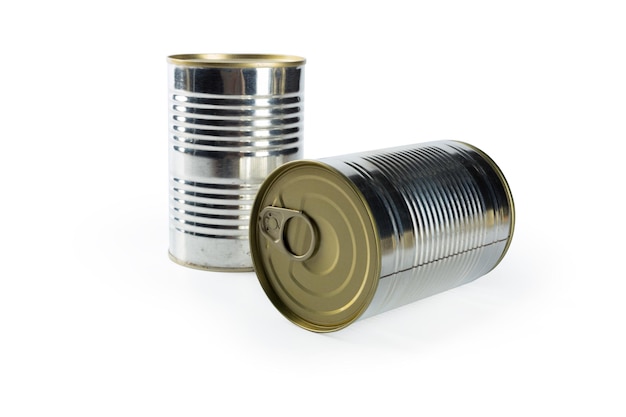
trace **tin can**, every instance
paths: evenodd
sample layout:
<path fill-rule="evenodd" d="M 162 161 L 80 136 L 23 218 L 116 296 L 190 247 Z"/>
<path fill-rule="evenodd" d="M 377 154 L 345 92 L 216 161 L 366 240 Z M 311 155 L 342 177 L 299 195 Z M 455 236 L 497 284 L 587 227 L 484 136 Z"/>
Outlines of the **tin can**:
<path fill-rule="evenodd" d="M 169 138 L 170 258 L 183 265 L 207 270 L 252 271 L 248 237 L 249 233 L 250 211 L 259 186 L 271 171 L 284 163 L 302 157 L 304 59 L 297 56 L 236 54 L 192 54 L 168 56 L 169 86 Z"/>
<path fill-rule="evenodd" d="M 252 211 L 250 234 L 253 262 L 259 281 L 270 300 L 283 315 L 301 327 L 318 332 L 334 331 L 346 327 L 353 322 L 472 281 L 493 269 L 504 256 L 511 242 L 514 225 L 514 209 L 512 195 L 501 170 L 485 153 L 473 146 L 457 141 L 441 141 L 309 161 L 291 162 L 274 171 L 262 185 Z"/>

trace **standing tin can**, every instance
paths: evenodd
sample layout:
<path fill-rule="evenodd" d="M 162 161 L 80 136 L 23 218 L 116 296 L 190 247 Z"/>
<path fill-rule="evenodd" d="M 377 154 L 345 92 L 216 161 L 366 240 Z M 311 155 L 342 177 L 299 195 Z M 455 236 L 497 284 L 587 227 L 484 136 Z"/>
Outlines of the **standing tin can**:
<path fill-rule="evenodd" d="M 252 210 L 250 237 L 254 266 L 261 285 L 274 306 L 292 322 L 310 331 L 327 332 L 344 328 L 355 321 L 470 282 L 492 270 L 504 256 L 511 242 L 514 225 L 514 209 L 512 195 L 502 172 L 486 154 L 471 145 L 454 141 L 441 141 L 322 159 L 317 161 L 297 161 L 284 165 L 272 173 L 262 186 Z"/>
<path fill-rule="evenodd" d="M 301 57 L 280 55 L 222 54 L 191 54 L 168 56 L 169 100 L 169 144 L 170 256 L 174 261 L 183 265 L 207 270 L 250 271 L 252 267 L 248 238 L 249 234 L 250 210 L 259 187 L 268 174 L 282 164 L 302 157 L 304 73 L 305 60 Z"/>

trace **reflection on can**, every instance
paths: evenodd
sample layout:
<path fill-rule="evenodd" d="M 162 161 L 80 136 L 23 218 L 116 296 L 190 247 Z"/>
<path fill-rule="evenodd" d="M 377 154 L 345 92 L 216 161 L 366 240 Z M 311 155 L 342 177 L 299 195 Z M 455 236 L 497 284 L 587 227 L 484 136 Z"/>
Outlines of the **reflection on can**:
<path fill-rule="evenodd" d="M 261 186 L 251 214 L 250 237 L 253 261 L 258 278 L 270 300 L 288 319 L 309 330 L 323 332 L 341 329 L 355 321 L 467 283 L 489 272 L 501 261 L 511 242 L 514 224 L 514 210 L 511 192 L 501 171 L 487 155 L 471 145 L 454 141 L 441 141 L 322 159 L 317 161 L 295 161 L 280 167 Z"/>
<path fill-rule="evenodd" d="M 272 170 L 284 163 L 302 157 L 302 149 L 304 58 L 280 55 L 243 55 L 202 54 L 198 55 L 177 55 L 168 57 L 169 89 L 170 255 L 173 260 L 186 266 L 214 270 L 252 270 L 248 238 L 249 215 L 257 190 L 262 182 Z"/>

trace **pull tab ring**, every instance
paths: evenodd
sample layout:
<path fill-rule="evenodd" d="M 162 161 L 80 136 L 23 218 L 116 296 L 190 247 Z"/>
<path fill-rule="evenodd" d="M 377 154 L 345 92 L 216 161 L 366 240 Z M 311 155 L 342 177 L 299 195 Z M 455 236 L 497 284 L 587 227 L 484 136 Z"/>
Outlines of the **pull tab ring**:
<path fill-rule="evenodd" d="M 317 231 L 312 221 L 307 215 L 300 211 L 277 207 L 267 206 L 259 213 L 258 224 L 262 234 L 275 245 L 282 252 L 288 255 L 294 260 L 302 262 L 308 260 L 313 254 L 317 245 Z M 304 221 L 311 233 L 311 241 L 309 247 L 305 253 L 301 255 L 295 254 L 286 243 L 286 226 L 289 220 L 298 218 Z"/>

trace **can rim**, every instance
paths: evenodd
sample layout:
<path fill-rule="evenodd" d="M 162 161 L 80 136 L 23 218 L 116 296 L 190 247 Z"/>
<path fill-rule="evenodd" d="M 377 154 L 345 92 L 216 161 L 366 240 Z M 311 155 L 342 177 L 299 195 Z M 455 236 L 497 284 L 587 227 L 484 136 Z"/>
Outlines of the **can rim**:
<path fill-rule="evenodd" d="M 181 66 L 200 67 L 241 68 L 270 68 L 291 67 L 304 65 L 306 62 L 305 58 L 293 55 L 271 54 L 250 54 L 246 53 L 238 54 L 212 53 L 201 53 L 199 54 L 181 54 L 171 55 L 167 57 L 168 63 Z"/>
<path fill-rule="evenodd" d="M 259 282 L 271 302 L 280 313 L 293 323 L 307 330 L 320 333 L 333 332 L 345 328 L 359 319 L 371 305 L 377 290 L 382 268 L 382 250 L 379 230 L 372 210 L 361 190 L 341 172 L 335 168 L 320 161 L 303 159 L 289 162 L 277 168 L 268 176 L 259 189 L 252 209 L 250 218 L 249 237 L 253 266 Z M 266 266 L 263 261 L 260 248 L 257 243 L 259 233 L 257 225 L 257 216 L 262 207 L 264 196 L 279 177 L 291 169 L 304 166 L 312 166 L 320 168 L 344 180 L 346 185 L 351 189 L 364 210 L 371 227 L 374 259 L 372 269 L 367 275 L 366 279 L 370 287 L 361 300 L 361 307 L 348 319 L 332 324 L 321 325 L 298 315 L 280 297 L 267 275 Z"/>
<path fill-rule="evenodd" d="M 494 170 L 500 181 L 504 189 L 510 209 L 511 223 L 509 235 L 504 249 L 500 257 L 491 270 L 495 269 L 505 257 L 511 245 L 515 229 L 516 217 L 516 209 L 511 189 L 507 180 L 503 172 L 495 161 L 485 152 L 476 146 L 460 140 L 455 140 L 455 142 L 460 143 L 472 149 L 481 155 L 484 159 Z"/>

